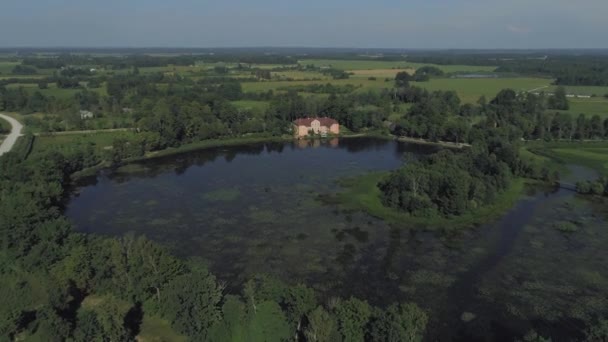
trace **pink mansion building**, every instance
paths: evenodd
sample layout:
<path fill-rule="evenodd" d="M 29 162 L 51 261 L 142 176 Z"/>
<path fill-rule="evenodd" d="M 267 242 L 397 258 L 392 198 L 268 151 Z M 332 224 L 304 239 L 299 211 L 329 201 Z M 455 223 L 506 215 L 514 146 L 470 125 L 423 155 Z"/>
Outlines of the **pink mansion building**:
<path fill-rule="evenodd" d="M 297 138 L 307 137 L 310 133 L 318 134 L 322 136 L 326 136 L 329 134 L 334 134 L 336 135 L 340 133 L 340 128 L 339 124 L 336 120 L 326 117 L 320 118 L 306 118 L 296 119 L 294 122 L 294 136 Z"/>

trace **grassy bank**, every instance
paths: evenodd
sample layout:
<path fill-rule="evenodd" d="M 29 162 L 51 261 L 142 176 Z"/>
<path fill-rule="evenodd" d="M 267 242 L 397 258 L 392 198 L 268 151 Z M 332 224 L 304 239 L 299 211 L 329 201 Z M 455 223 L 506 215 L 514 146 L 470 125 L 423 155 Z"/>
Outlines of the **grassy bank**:
<path fill-rule="evenodd" d="M 527 144 L 526 149 L 540 158 L 548 159 L 560 165 L 560 170 L 563 170 L 567 164 L 575 164 L 590 168 L 602 174 L 608 174 L 608 141 L 586 142 L 573 141 L 571 142 L 532 142 Z"/>
<path fill-rule="evenodd" d="M 422 228 L 430 230 L 451 230 L 469 228 L 497 219 L 513 206 L 521 197 L 527 180 L 519 178 L 514 180 L 508 190 L 499 195 L 493 204 L 484 206 L 462 216 L 446 218 L 442 217 L 416 217 L 409 214 L 383 205 L 381 201 L 381 192 L 377 185 L 389 172 L 376 172 L 361 176 L 342 180 L 340 184 L 344 187 L 344 191 L 331 198 L 337 204 L 347 210 L 363 211 L 373 216 L 384 220 L 392 225 L 409 228 Z"/>

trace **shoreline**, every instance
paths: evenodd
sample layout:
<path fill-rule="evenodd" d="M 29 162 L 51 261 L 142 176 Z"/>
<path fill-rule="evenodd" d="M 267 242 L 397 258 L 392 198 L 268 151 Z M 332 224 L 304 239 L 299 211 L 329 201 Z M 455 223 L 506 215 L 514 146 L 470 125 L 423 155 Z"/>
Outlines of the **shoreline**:
<path fill-rule="evenodd" d="M 122 159 L 120 165 L 123 165 L 172 156 L 213 148 L 219 147 L 236 146 L 260 143 L 287 142 L 299 141 L 291 136 L 269 136 L 263 137 L 255 136 L 253 137 L 244 137 L 224 139 L 214 139 L 201 141 L 183 145 L 178 147 L 172 147 L 161 150 L 151 152 L 147 152 L 144 156 Z M 112 167 L 111 162 L 104 160 L 99 164 L 82 170 L 77 172 L 72 175 L 72 180 L 91 176 L 103 169 Z M 345 139 L 367 137 L 390 140 L 394 137 L 373 133 L 360 133 L 360 134 L 321 138 L 319 140 L 326 140 L 334 138 L 343 138 Z M 313 139 L 305 139 L 308 140 L 315 140 Z"/>
<path fill-rule="evenodd" d="M 380 191 L 377 186 L 380 180 L 391 173 L 387 172 L 373 172 L 360 176 L 339 180 L 343 190 L 324 198 L 329 202 L 347 210 L 362 211 L 372 216 L 383 220 L 389 224 L 399 228 L 422 229 L 433 231 L 442 230 L 447 231 L 474 228 L 497 219 L 503 215 L 515 205 L 522 197 L 526 184 L 535 184 L 534 180 L 519 178 L 514 179 L 508 189 L 499 195 L 494 203 L 482 206 L 461 216 L 445 217 L 418 217 L 383 205 L 380 198 Z"/>
<path fill-rule="evenodd" d="M 161 150 L 151 152 L 147 152 L 144 156 L 122 159 L 119 165 L 125 165 L 150 160 L 183 154 L 211 148 L 244 145 L 260 143 L 285 142 L 292 142 L 300 140 L 327 140 L 335 138 L 343 139 L 366 138 L 364 137 L 391 140 L 420 145 L 436 146 L 440 147 L 461 149 L 471 145 L 465 144 L 458 144 L 463 146 L 458 146 L 454 143 L 444 142 L 435 142 L 419 139 L 396 136 L 379 132 L 366 132 L 354 134 L 336 136 L 321 138 L 315 138 L 295 139 L 292 135 L 276 136 L 257 136 L 206 140 L 187 144 L 177 147 L 171 147 Z M 92 176 L 101 170 L 113 167 L 110 161 L 104 160 L 99 164 L 82 170 L 77 172 L 72 175 L 73 180 Z"/>

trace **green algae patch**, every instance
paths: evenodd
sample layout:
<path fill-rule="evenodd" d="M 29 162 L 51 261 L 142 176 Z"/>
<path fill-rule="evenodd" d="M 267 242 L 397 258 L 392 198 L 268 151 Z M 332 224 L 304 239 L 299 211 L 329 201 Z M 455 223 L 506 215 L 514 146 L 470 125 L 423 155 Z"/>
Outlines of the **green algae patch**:
<path fill-rule="evenodd" d="M 227 188 L 225 189 L 221 189 L 205 193 L 202 196 L 203 200 L 211 202 L 229 202 L 237 200 L 241 194 L 238 188 Z"/>

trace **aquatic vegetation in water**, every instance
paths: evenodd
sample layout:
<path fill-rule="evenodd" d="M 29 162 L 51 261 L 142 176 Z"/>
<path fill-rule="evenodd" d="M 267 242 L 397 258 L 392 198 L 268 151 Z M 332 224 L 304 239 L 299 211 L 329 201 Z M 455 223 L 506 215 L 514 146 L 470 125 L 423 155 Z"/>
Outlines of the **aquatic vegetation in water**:
<path fill-rule="evenodd" d="M 368 241 L 369 239 L 369 232 L 363 230 L 362 231 L 360 227 L 354 227 L 356 228 L 338 230 L 336 229 L 332 229 L 332 232 L 334 232 L 335 236 L 338 241 L 344 241 L 347 236 L 351 236 L 352 237 L 358 242 L 363 243 Z"/>
<path fill-rule="evenodd" d="M 235 188 L 228 188 L 226 189 L 221 189 L 209 192 L 203 194 L 202 197 L 205 201 L 214 202 L 227 202 L 234 201 L 238 199 L 240 195 L 239 189 Z"/>
<path fill-rule="evenodd" d="M 454 282 L 455 278 L 446 274 L 432 271 L 428 270 L 420 270 L 413 273 L 410 277 L 410 281 L 417 285 L 427 285 L 444 287 L 448 287 Z"/>
<path fill-rule="evenodd" d="M 575 232 L 579 230 L 579 226 L 577 224 L 567 221 L 561 221 L 563 222 L 558 222 L 554 224 L 553 225 L 554 228 L 562 232 L 567 233 L 571 233 Z"/>
<path fill-rule="evenodd" d="M 272 210 L 262 209 L 256 208 L 258 207 L 253 207 L 253 206 L 249 208 L 249 217 L 253 223 L 272 223 L 276 222 L 277 218 L 277 216 L 276 212 Z"/>

